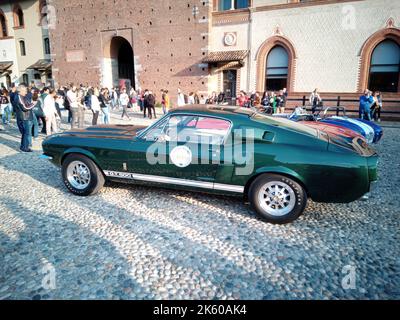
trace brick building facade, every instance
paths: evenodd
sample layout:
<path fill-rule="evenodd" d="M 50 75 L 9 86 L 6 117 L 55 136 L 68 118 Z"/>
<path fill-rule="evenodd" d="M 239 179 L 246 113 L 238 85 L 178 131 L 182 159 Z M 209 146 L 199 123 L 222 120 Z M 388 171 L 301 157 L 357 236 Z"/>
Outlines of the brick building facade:
<path fill-rule="evenodd" d="M 189 0 L 185 1 L 155 0 L 142 1 L 124 0 L 113 0 L 109 1 L 91 0 L 86 1 L 76 0 L 54 0 L 49 2 L 55 7 L 57 19 L 56 27 L 51 32 L 51 41 L 53 57 L 53 76 L 60 85 L 72 82 L 92 85 L 115 86 L 119 84 L 119 79 L 130 79 L 134 87 L 148 88 L 156 92 L 167 87 L 173 96 L 179 87 L 185 92 L 196 90 L 204 94 L 207 92 L 207 66 L 201 62 L 207 54 L 210 9 L 207 1 Z"/>
<path fill-rule="evenodd" d="M 156 92 L 163 88 L 169 89 L 173 98 L 179 86 L 184 92 L 197 91 L 205 95 L 213 91 L 224 91 L 227 95 L 235 96 L 239 90 L 252 91 L 276 90 L 284 86 L 288 88 L 290 100 L 289 105 L 299 104 L 299 99 L 318 87 L 326 101 L 341 96 L 341 104 L 356 108 L 355 101 L 363 89 L 371 85 L 373 90 L 378 89 L 382 90 L 388 111 L 398 110 L 400 98 L 399 64 L 396 59 L 400 51 L 400 2 L 389 0 L 312 0 L 308 1 L 292 0 L 214 0 L 210 1 L 190 0 L 137 1 L 133 0 L 89 1 L 73 0 L 47 0 L 56 8 L 57 20 L 56 28 L 51 31 L 54 78 L 60 83 L 74 82 L 78 83 L 104 85 L 118 85 L 118 78 L 130 78 L 136 87 L 148 88 Z M 376 85 L 376 81 L 385 81 L 390 72 L 392 79 L 387 92 Z M 391 57 L 375 54 L 377 47 L 384 42 Z M 379 58 L 379 64 L 371 64 Z M 126 65 L 131 60 L 132 66 Z M 373 75 L 372 70 L 379 71 Z"/>

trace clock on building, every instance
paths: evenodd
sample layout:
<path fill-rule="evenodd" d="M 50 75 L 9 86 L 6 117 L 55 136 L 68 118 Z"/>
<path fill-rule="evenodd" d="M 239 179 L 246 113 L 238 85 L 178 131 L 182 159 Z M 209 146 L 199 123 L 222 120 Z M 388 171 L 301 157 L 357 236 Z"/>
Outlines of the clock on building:
<path fill-rule="evenodd" d="M 224 44 L 227 46 L 232 46 L 236 45 L 237 40 L 237 36 L 236 32 L 228 32 L 224 34 Z"/>

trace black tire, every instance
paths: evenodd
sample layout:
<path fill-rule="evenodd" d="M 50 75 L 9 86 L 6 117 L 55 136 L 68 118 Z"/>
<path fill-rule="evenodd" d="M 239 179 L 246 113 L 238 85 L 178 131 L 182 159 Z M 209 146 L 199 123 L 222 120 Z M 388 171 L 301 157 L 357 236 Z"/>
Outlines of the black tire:
<path fill-rule="evenodd" d="M 250 204 L 254 211 L 258 214 L 260 218 L 270 223 L 279 224 L 283 224 L 291 222 L 297 219 L 303 212 L 307 203 L 307 195 L 303 187 L 298 183 L 292 179 L 278 174 L 262 174 L 255 179 L 250 186 L 248 195 Z M 281 197 L 278 201 L 283 201 L 288 202 L 289 205 L 280 207 L 276 205 L 264 194 L 264 186 L 274 186 L 274 184 L 278 184 L 278 188 L 283 187 L 285 188 L 279 189 L 283 193 L 278 193 Z M 265 203 L 263 204 L 259 197 L 261 197 Z M 281 210 L 281 213 L 275 211 L 275 210 Z M 270 193 L 275 197 L 274 192 Z M 273 210 L 276 214 L 271 214 Z M 275 198 L 271 200 L 275 202 Z M 268 207 L 268 212 L 266 207 Z M 267 202 L 268 199 L 269 205 Z"/>
<path fill-rule="evenodd" d="M 92 160 L 85 156 L 80 154 L 69 154 L 64 160 L 62 164 L 62 175 L 64 183 L 68 190 L 74 194 L 80 196 L 87 196 L 96 194 L 103 186 L 105 182 L 105 179 L 102 173 L 96 164 Z M 73 165 L 74 162 L 79 162 L 84 164 L 88 169 L 90 173 L 89 181 L 86 187 L 82 188 L 77 188 L 72 184 L 68 178 L 68 169 L 71 164 Z"/>

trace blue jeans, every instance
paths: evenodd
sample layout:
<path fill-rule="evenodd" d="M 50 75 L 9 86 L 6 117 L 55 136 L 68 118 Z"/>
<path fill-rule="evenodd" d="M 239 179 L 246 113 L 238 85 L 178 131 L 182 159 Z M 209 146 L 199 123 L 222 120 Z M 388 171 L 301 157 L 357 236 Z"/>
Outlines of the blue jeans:
<path fill-rule="evenodd" d="M 33 121 L 27 120 L 23 120 L 22 123 L 22 128 L 23 130 L 21 140 L 21 144 L 20 149 L 26 151 L 28 150 L 32 142 L 32 137 L 31 133 L 32 131 Z"/>
<path fill-rule="evenodd" d="M 33 115 L 33 119 L 32 123 L 33 127 L 32 134 L 34 138 L 37 138 L 38 137 L 39 129 L 38 119 L 37 119 L 36 115 Z"/>
<path fill-rule="evenodd" d="M 16 118 L 18 128 L 22 136 L 24 130 L 23 127 L 23 120 L 19 117 L 17 115 L 17 120 Z"/>
<path fill-rule="evenodd" d="M 4 109 L 4 111 L 2 115 L 2 120 L 3 124 L 9 123 L 11 120 L 11 118 L 12 108 L 10 104 Z"/>
<path fill-rule="evenodd" d="M 359 112 L 359 118 L 362 119 L 366 120 L 371 121 L 371 115 L 369 110 L 360 109 Z"/>
<path fill-rule="evenodd" d="M 109 108 L 108 106 L 105 108 L 101 108 L 103 115 L 103 123 L 105 124 L 109 124 Z"/>

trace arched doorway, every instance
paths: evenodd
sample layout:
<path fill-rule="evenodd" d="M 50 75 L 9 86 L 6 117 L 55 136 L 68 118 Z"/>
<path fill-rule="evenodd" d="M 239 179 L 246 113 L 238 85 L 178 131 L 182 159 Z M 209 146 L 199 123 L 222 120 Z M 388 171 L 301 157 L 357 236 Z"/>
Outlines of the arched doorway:
<path fill-rule="evenodd" d="M 272 48 L 267 57 L 266 66 L 266 71 L 265 86 L 266 90 L 271 91 L 278 91 L 282 89 L 287 87 L 288 69 L 289 62 L 289 58 L 288 53 L 284 47 L 278 45 Z"/>
<path fill-rule="evenodd" d="M 372 53 L 369 78 L 369 88 L 374 91 L 393 92 L 397 92 L 399 85 L 400 52 L 400 46 L 394 41 L 389 39 L 381 42 L 376 46 Z"/>
<path fill-rule="evenodd" d="M 104 57 L 103 78 L 103 85 L 108 86 L 116 86 L 135 87 L 135 79 L 134 58 L 133 49 L 130 43 L 123 37 L 116 36 L 111 39 L 108 46 L 105 47 Z"/>

